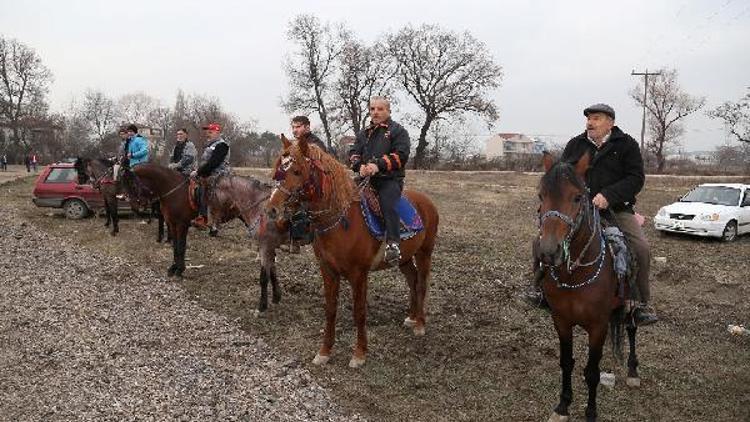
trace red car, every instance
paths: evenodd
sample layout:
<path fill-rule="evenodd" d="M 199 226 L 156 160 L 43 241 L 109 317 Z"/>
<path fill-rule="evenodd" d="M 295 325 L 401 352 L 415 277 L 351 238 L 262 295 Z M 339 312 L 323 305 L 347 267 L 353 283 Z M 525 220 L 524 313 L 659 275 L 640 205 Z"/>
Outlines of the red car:
<path fill-rule="evenodd" d="M 39 175 L 35 183 L 32 200 L 35 205 L 42 207 L 62 208 L 67 218 L 74 219 L 80 219 L 95 211 L 104 208 L 104 201 L 102 195 L 89 184 L 81 185 L 77 183 L 77 173 L 72 163 L 55 163 L 45 167 Z M 120 201 L 119 206 L 120 210 L 129 210 L 131 206 L 125 201 Z"/>

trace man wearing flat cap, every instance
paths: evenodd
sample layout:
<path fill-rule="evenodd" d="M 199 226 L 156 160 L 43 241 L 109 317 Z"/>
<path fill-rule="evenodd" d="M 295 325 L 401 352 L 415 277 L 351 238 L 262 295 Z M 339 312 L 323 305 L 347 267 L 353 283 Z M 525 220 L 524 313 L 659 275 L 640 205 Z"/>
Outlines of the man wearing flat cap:
<path fill-rule="evenodd" d="M 645 179 L 644 168 L 641 153 L 637 142 L 615 125 L 615 111 L 610 105 L 598 103 L 586 108 L 583 113 L 586 118 L 586 131 L 569 141 L 560 159 L 575 164 L 587 151 L 592 159 L 587 174 L 586 182 L 594 205 L 602 211 L 602 215 L 618 226 L 625 236 L 631 249 L 638 261 L 638 272 L 636 280 L 641 302 L 636 309 L 636 322 L 640 325 L 651 324 L 659 320 L 647 305 L 650 298 L 649 275 L 651 255 L 649 245 L 634 210 L 637 195 L 643 187 Z"/>
<path fill-rule="evenodd" d="M 200 191 L 198 195 L 199 209 L 199 215 L 193 222 L 193 226 L 200 229 L 208 229 L 208 218 L 207 190 L 214 186 L 218 178 L 222 176 L 227 176 L 231 174 L 231 168 L 229 163 L 230 151 L 229 144 L 221 137 L 221 126 L 216 123 L 211 123 L 203 127 L 206 132 L 208 143 L 201 157 L 201 165 L 189 175 L 192 177 L 201 177 L 204 181 L 200 187 Z"/>

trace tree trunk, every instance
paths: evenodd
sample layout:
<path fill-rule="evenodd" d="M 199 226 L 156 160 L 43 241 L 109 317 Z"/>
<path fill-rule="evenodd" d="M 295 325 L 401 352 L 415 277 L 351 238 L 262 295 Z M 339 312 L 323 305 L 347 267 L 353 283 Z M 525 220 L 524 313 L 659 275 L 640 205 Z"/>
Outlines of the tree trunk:
<path fill-rule="evenodd" d="M 422 162 L 424 158 L 426 148 L 428 144 L 427 139 L 427 134 L 434 118 L 433 116 L 427 115 L 421 129 L 415 156 L 414 159 L 414 169 L 422 168 Z"/>

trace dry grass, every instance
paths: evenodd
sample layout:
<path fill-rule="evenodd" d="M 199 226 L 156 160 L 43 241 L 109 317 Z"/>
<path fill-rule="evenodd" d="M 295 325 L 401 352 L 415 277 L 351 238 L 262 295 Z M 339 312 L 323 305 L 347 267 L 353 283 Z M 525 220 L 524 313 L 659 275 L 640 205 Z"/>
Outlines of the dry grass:
<path fill-rule="evenodd" d="M 537 175 L 481 172 L 472 173 L 408 172 L 408 187 L 425 191 L 435 200 L 441 214 L 440 239 L 435 253 L 426 338 L 416 338 L 401 325 L 407 309 L 407 287 L 396 270 L 374 274 L 370 281 L 368 322 L 370 339 L 368 362 L 361 371 L 347 368 L 353 336 L 348 287 L 341 290 L 336 351 L 329 366 L 315 367 L 310 363 L 319 345 L 324 318 L 319 271 L 309 248 L 297 256 L 280 255 L 278 263 L 284 295 L 282 304 L 272 307 L 265 318 L 254 316 L 258 295 L 256 254 L 236 222 L 224 228 L 219 238 L 209 238 L 203 233 L 190 233 L 187 264 L 205 264 L 204 268 L 188 270 L 182 286 L 203 306 L 235 320 L 247 331 L 260 335 L 284 354 L 297 356 L 343 405 L 373 420 L 543 420 L 549 414 L 559 395 L 558 345 L 551 319 L 545 312 L 529 307 L 517 297 L 529 278 L 529 239 L 534 235 Z M 750 337 L 730 337 L 726 324 L 750 324 L 750 285 L 746 282 L 750 269 L 750 235 L 730 244 L 681 236 L 659 237 L 649 225 L 647 231 L 655 257 L 665 257 L 667 262 L 653 264 L 653 301 L 663 321 L 639 332 L 639 353 L 642 388 L 631 392 L 624 386 L 623 373 L 606 354 L 602 369 L 617 372 L 616 388 L 600 387 L 599 412 L 603 420 L 748 420 L 750 416 Z M 87 247 L 126 257 L 164 272 L 171 260 L 171 250 L 155 243 L 155 227 L 142 225 L 136 219 L 124 219 L 119 237 L 111 239 L 100 226 L 104 220 L 67 221 L 29 204 L 31 182 L 15 183 L 4 198 L 15 202 L 35 224 Z M 648 177 L 647 188 L 639 197 L 639 209 L 645 216 L 653 216 L 659 208 L 702 180 Z M 582 377 L 585 355 L 585 338 L 578 333 L 575 350 L 574 401 L 571 410 L 576 420 L 582 418 L 586 392 Z M 268 170 L 253 169 L 245 172 L 267 177 Z"/>

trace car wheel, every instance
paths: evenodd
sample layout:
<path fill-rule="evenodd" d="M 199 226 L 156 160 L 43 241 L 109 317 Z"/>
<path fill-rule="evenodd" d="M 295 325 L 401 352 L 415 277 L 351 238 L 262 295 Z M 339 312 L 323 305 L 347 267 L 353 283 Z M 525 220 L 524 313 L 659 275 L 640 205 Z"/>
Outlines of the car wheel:
<path fill-rule="evenodd" d="M 734 241 L 737 237 L 737 221 L 729 221 L 725 227 L 722 236 L 722 240 L 725 242 L 730 242 Z"/>
<path fill-rule="evenodd" d="M 85 203 L 78 199 L 71 199 L 66 201 L 63 207 L 65 215 L 67 218 L 75 220 L 84 218 L 88 215 L 89 211 Z"/>

